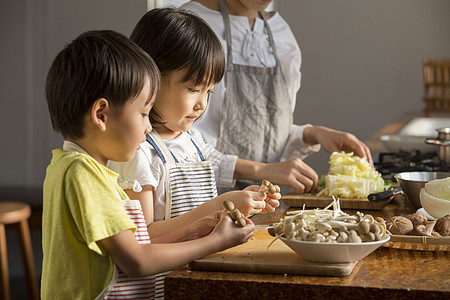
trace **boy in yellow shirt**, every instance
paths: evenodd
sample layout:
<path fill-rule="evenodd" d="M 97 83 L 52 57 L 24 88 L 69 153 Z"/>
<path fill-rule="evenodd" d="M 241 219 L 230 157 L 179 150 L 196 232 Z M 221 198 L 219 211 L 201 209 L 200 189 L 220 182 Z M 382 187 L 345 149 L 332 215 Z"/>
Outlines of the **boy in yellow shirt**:
<path fill-rule="evenodd" d="M 132 222 L 122 204 L 131 201 L 117 184 L 118 174 L 105 167 L 108 160 L 128 161 L 133 158 L 140 144 L 151 129 L 148 115 L 154 103 L 159 86 L 159 71 L 151 58 L 125 36 L 112 31 L 90 31 L 81 35 L 63 49 L 55 59 L 49 71 L 46 86 L 47 101 L 53 128 L 65 138 L 63 149 L 54 150 L 44 183 L 43 226 L 43 263 L 41 293 L 42 299 L 83 299 L 108 298 L 114 292 L 115 297 L 123 296 L 116 290 L 118 271 L 129 277 L 132 285 L 136 277 L 146 276 L 172 269 L 209 254 L 246 242 L 253 235 L 254 225 L 248 218 L 246 227 L 240 228 L 233 224 L 229 214 L 211 216 L 200 219 L 171 233 L 172 238 L 177 243 L 163 244 L 151 244 L 149 239 L 137 238 L 134 233 L 139 227 L 139 222 Z M 149 280 L 147 294 L 151 298 L 152 284 Z"/>

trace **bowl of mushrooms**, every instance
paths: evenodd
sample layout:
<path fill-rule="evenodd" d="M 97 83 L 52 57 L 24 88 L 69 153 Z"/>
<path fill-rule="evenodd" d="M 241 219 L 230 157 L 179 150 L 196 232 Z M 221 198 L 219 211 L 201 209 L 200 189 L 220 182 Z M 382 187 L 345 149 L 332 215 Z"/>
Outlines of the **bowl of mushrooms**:
<path fill-rule="evenodd" d="M 305 259 L 311 261 L 325 263 L 347 263 L 359 261 L 384 244 L 389 241 L 390 237 L 386 232 L 386 225 L 384 219 L 378 218 L 358 212 L 356 215 L 349 215 L 345 213 L 340 209 L 338 201 L 334 200 L 330 205 L 323 209 L 305 210 L 305 209 L 290 212 L 278 222 L 268 227 L 269 233 L 278 238 L 299 255 Z"/>

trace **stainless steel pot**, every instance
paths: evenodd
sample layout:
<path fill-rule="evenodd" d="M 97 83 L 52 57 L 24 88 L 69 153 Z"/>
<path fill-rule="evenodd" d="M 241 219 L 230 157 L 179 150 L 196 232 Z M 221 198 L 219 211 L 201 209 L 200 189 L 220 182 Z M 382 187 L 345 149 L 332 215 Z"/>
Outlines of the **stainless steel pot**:
<path fill-rule="evenodd" d="M 450 163 L 450 127 L 443 127 L 445 128 L 435 129 L 438 133 L 438 137 L 436 139 L 430 138 L 428 138 L 424 141 L 428 144 L 433 144 L 439 146 L 439 159 L 447 163 Z"/>

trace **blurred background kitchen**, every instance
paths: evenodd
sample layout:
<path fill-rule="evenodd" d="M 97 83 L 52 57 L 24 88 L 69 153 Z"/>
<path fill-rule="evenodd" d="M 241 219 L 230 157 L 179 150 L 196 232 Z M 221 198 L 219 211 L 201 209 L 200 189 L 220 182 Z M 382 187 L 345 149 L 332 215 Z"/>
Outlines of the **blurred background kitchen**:
<path fill-rule="evenodd" d="M 295 122 L 299 124 L 311 123 L 354 133 L 361 140 L 367 140 L 380 129 L 403 115 L 411 113 L 421 114 L 424 107 L 423 61 L 425 57 L 450 59 L 450 0 L 384 0 L 372 1 L 350 0 L 308 0 L 284 1 L 278 0 L 272 5 L 289 23 L 297 39 L 303 55 L 302 73 L 303 77 L 295 114 Z M 2 0 L 0 4 L 0 29 L 2 40 L 0 51 L 1 78 L 0 82 L 1 100 L 0 119 L 1 145 L 0 200 L 24 200 L 38 206 L 41 197 L 40 190 L 51 155 L 51 149 L 62 146 L 62 138 L 52 131 L 44 94 L 45 79 L 50 63 L 63 46 L 84 31 L 95 29 L 113 29 L 128 36 L 139 19 L 147 10 L 156 6 L 177 5 L 187 1 L 133 0 Z M 17 287 L 24 286 L 24 273 L 16 233 L 8 229 L 7 233 L 9 265 L 11 279 L 16 288 L 12 292 L 13 298 L 26 297 L 26 289 Z M 39 277 L 41 265 L 39 221 L 30 221 L 37 274 Z M 306 160 L 320 175 L 327 172 L 329 155 L 323 151 L 310 157 Z"/>

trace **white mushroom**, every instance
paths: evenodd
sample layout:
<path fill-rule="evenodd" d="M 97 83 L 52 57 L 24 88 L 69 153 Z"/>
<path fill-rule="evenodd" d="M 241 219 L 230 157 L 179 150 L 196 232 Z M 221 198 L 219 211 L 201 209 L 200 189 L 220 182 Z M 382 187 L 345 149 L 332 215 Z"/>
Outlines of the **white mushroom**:
<path fill-rule="evenodd" d="M 347 240 L 351 243 L 361 243 L 362 241 L 360 237 L 358 235 L 356 231 L 352 230 L 350 230 L 349 239 Z"/>
<path fill-rule="evenodd" d="M 349 238 L 347 233 L 342 231 L 342 232 L 339 233 L 339 237 L 337 238 L 337 242 L 340 243 L 344 243 L 348 242 L 348 238 Z"/>
<path fill-rule="evenodd" d="M 314 233 L 311 237 L 311 239 L 315 242 L 325 242 L 326 238 L 320 233 Z"/>

